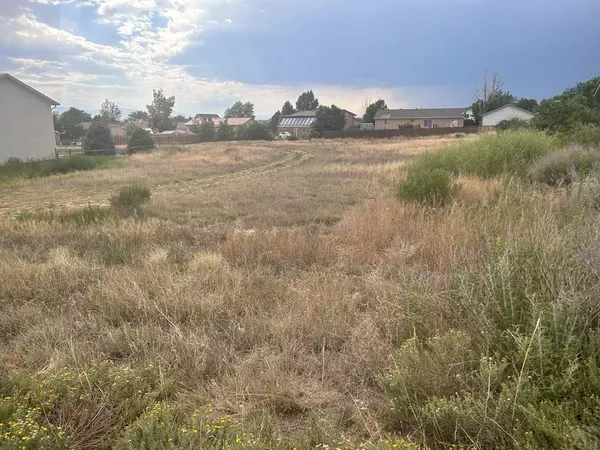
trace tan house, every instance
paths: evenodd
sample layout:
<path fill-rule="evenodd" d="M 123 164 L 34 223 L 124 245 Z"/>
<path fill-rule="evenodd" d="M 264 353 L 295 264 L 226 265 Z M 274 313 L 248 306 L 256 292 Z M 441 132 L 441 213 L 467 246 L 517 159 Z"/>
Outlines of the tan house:
<path fill-rule="evenodd" d="M 375 129 L 381 130 L 390 129 L 396 129 L 405 127 L 410 128 L 446 128 L 463 127 L 465 118 L 466 108 L 435 108 L 429 109 L 421 108 L 419 109 L 389 109 L 379 110 L 375 116 Z"/>
<path fill-rule="evenodd" d="M 290 115 L 281 116 L 278 125 L 278 133 L 287 132 L 300 138 L 309 138 L 312 127 L 316 119 L 316 110 L 310 110 L 308 111 L 300 111 Z M 344 129 L 348 129 L 355 125 L 356 121 L 355 120 L 356 114 L 344 109 L 345 123 Z"/>

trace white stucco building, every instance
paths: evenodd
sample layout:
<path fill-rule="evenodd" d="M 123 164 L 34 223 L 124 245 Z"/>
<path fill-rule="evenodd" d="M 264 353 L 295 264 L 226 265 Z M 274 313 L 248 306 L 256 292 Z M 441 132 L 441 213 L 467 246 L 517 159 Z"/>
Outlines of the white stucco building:
<path fill-rule="evenodd" d="M 489 112 L 483 114 L 482 119 L 482 126 L 495 126 L 502 121 L 516 118 L 528 121 L 534 118 L 534 114 L 526 110 L 517 107 L 513 105 L 506 105 L 504 106 Z"/>
<path fill-rule="evenodd" d="M 17 157 L 23 159 L 32 158 L 36 159 L 53 157 L 55 153 L 56 141 L 53 122 L 52 109 L 59 103 L 10 75 L 3 72 L 0 76 L 0 163 L 4 162 L 11 157 Z"/>

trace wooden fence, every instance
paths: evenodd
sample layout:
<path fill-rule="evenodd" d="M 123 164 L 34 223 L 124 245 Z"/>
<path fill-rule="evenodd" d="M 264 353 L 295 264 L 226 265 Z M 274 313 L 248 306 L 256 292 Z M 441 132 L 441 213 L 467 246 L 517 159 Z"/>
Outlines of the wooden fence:
<path fill-rule="evenodd" d="M 200 142 L 199 140 L 199 136 L 194 134 L 182 134 L 162 135 L 151 135 L 156 147 L 170 147 L 183 146 Z M 83 153 L 82 145 L 61 145 L 55 149 L 56 155 L 59 156 L 64 156 L 79 155 Z M 113 136 L 113 140 L 117 150 L 127 147 L 128 143 L 128 136 Z M 102 149 L 97 152 L 102 153 Z"/>
<path fill-rule="evenodd" d="M 477 133 L 481 131 L 480 127 L 476 127 L 436 128 L 404 128 L 381 130 L 370 130 L 350 129 L 338 131 L 324 131 L 322 137 L 326 139 L 347 138 L 370 139 L 400 137 L 417 137 L 438 136 L 461 133 L 470 134 Z"/>

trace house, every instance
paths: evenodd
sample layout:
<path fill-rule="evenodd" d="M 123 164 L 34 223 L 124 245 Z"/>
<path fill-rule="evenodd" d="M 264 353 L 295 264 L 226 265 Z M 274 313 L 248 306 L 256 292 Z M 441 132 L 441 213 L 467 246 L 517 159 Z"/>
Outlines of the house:
<path fill-rule="evenodd" d="M 115 124 L 109 123 L 107 124 L 103 124 L 108 127 L 110 131 L 112 137 L 126 136 L 126 131 L 121 124 Z M 80 124 L 79 125 L 85 130 L 86 134 L 90 127 L 94 122 L 84 122 Z"/>
<path fill-rule="evenodd" d="M 281 117 L 278 123 L 278 133 L 287 132 L 301 138 L 309 138 L 312 127 L 316 119 L 316 110 L 311 110 L 309 111 L 300 111 L 290 115 L 281 116 Z M 345 123 L 344 130 L 354 126 L 356 114 L 343 109 L 345 117 Z"/>
<path fill-rule="evenodd" d="M 218 119 L 219 117 L 219 115 L 218 114 L 208 113 L 199 113 L 194 116 L 194 119 L 202 120 L 203 119 Z"/>
<path fill-rule="evenodd" d="M 415 128 L 439 128 L 462 127 L 464 126 L 466 108 L 431 108 L 429 109 L 421 108 L 419 109 L 383 109 L 376 112 L 375 119 L 375 129 L 379 130 L 392 129 L 396 129 L 404 127 Z"/>
<path fill-rule="evenodd" d="M 528 121 L 534 118 L 534 114 L 528 111 L 513 105 L 506 105 L 483 114 L 482 119 L 482 126 L 496 126 L 500 122 L 504 120 L 519 119 Z"/>
<path fill-rule="evenodd" d="M 53 108 L 59 105 L 57 101 L 40 92 L 9 74 L 3 72 L 0 76 L 0 128 L 0 164 L 12 157 L 23 159 L 32 158 L 37 159 L 55 156 L 56 140 L 52 112 Z"/>

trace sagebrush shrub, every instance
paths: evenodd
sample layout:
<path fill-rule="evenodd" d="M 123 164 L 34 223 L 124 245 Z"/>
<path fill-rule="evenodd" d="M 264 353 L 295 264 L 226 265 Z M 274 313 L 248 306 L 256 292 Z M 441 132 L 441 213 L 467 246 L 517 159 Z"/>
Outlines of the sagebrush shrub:
<path fill-rule="evenodd" d="M 461 186 L 455 182 L 451 173 L 441 169 L 424 169 L 418 168 L 414 169 L 410 168 L 407 175 L 406 179 L 398 184 L 397 189 L 397 198 L 404 201 L 415 202 L 434 206 L 446 204 L 457 192 Z"/>
<path fill-rule="evenodd" d="M 111 196 L 110 201 L 111 206 L 119 213 L 125 215 L 138 215 L 140 207 L 149 201 L 151 196 L 150 190 L 147 186 L 140 184 L 131 184 L 121 189 L 115 194 Z"/>
<path fill-rule="evenodd" d="M 532 180 L 553 186 L 568 185 L 589 175 L 600 166 L 600 152 L 592 151 L 579 146 L 572 146 L 553 152 L 541 158 L 533 164 L 530 170 L 530 176 Z"/>

